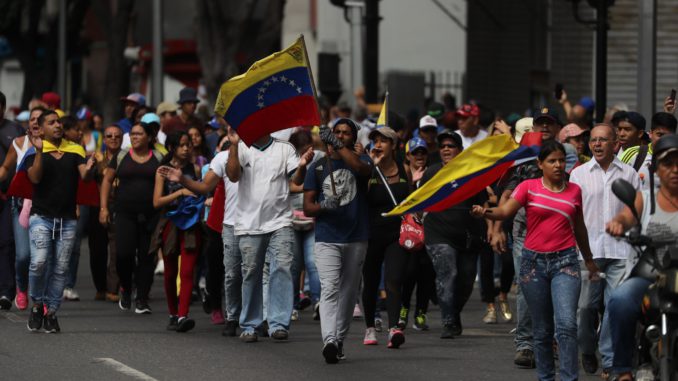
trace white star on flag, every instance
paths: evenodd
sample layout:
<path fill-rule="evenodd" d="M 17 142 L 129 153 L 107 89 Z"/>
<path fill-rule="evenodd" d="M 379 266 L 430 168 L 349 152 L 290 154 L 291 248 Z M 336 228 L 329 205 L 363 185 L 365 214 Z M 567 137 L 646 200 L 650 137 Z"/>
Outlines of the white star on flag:
<path fill-rule="evenodd" d="M 287 78 L 285 76 L 281 76 L 280 79 L 283 83 L 286 83 L 287 82 Z"/>
<path fill-rule="evenodd" d="M 301 87 L 297 87 L 296 90 L 298 93 L 301 93 L 302 91 Z"/>
<path fill-rule="evenodd" d="M 274 76 L 272 76 L 271 79 L 272 82 L 276 82 L 278 81 L 278 77 Z"/>
<path fill-rule="evenodd" d="M 271 83 L 267 80 L 266 82 L 265 80 L 263 84 L 266 86 L 269 86 L 270 84 Z"/>
<path fill-rule="evenodd" d="M 289 83 L 293 88 L 295 85 L 295 84 L 294 80 L 290 80 Z"/>
<path fill-rule="evenodd" d="M 265 87 L 261 87 L 257 90 L 261 93 L 265 93 L 266 89 Z"/>
<path fill-rule="evenodd" d="M 264 103 L 263 102 L 259 102 L 258 105 L 259 108 L 263 108 L 264 107 Z"/>

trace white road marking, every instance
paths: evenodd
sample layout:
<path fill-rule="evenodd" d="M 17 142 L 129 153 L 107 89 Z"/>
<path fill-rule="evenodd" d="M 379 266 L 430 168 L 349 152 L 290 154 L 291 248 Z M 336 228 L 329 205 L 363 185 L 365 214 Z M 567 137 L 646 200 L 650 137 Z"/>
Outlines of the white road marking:
<path fill-rule="evenodd" d="M 2 314 L 4 317 L 14 323 L 25 323 L 26 321 L 26 319 L 21 317 L 16 314 L 12 312 L 6 312 Z"/>
<path fill-rule="evenodd" d="M 114 359 L 110 358 L 94 358 L 94 362 L 103 364 L 116 371 L 127 376 L 134 378 L 138 380 L 149 381 L 158 381 L 158 380 L 140 371 L 130 367 Z"/>

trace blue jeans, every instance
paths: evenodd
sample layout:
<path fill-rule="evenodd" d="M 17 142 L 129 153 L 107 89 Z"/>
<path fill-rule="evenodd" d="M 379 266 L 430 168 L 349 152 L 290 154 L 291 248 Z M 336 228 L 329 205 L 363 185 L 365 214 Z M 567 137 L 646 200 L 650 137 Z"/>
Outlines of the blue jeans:
<path fill-rule="evenodd" d="M 18 201 L 23 199 L 12 198 L 11 205 L 12 221 L 16 255 L 15 259 L 16 287 L 20 290 L 25 292 L 28 288 L 29 269 L 30 261 L 30 243 L 28 230 L 19 224 L 19 217 L 22 206 Z"/>
<path fill-rule="evenodd" d="M 70 219 L 49 218 L 37 215 L 31 215 L 29 221 L 29 230 L 31 257 L 29 271 L 29 288 L 31 299 L 36 303 L 43 303 L 47 305 L 49 311 L 56 312 L 60 306 L 68 272 L 68 266 L 76 234 L 77 220 Z"/>
<path fill-rule="evenodd" d="M 516 307 L 517 317 L 516 332 L 514 341 L 517 352 L 524 350 L 533 350 L 532 321 L 529 309 L 523 293 L 519 286 L 516 291 Z M 513 235 L 512 248 L 515 274 L 519 277 L 522 253 L 525 237 L 524 235 Z"/>
<path fill-rule="evenodd" d="M 642 313 L 641 309 L 643 297 L 648 288 L 653 283 L 643 278 L 629 278 L 613 291 L 608 302 L 607 310 L 609 317 L 612 346 L 614 350 L 612 369 L 612 374 L 631 372 L 633 368 L 633 356 L 636 345 L 636 324 Z"/>
<path fill-rule="evenodd" d="M 599 281 L 589 281 L 588 276 L 588 271 L 582 266 L 582 287 L 579 301 L 578 324 L 578 336 L 579 348 L 582 354 L 595 355 L 597 326 L 601 301 L 607 306 L 611 293 L 620 283 L 625 271 L 626 260 L 620 259 L 610 259 L 600 258 L 594 260 L 599 269 L 606 274 L 606 279 Z M 609 314 L 606 308 L 603 317 L 599 340 L 599 350 L 601 354 L 603 369 L 612 368 L 613 350 L 609 327 Z"/>
<path fill-rule="evenodd" d="M 557 252 L 539 253 L 523 248 L 520 271 L 520 284 L 530 310 L 532 319 L 536 365 L 539 381 L 555 380 L 555 372 L 553 352 L 554 324 L 555 319 L 555 335 L 559 350 L 560 376 L 561 381 L 577 380 L 579 367 L 578 358 L 577 333 L 577 321 L 576 316 L 581 285 L 580 266 L 576 249 L 572 248 Z"/>
<path fill-rule="evenodd" d="M 238 320 L 241 313 L 242 295 L 242 258 L 238 244 L 238 240 L 234 233 L 234 228 L 230 225 L 223 225 L 222 233 L 223 249 L 223 260 L 225 271 L 224 278 L 224 282 L 226 313 L 227 320 L 232 321 Z"/>
<path fill-rule="evenodd" d="M 238 243 L 242 257 L 242 311 L 240 315 L 240 325 L 244 333 L 253 332 L 263 321 L 263 285 L 262 281 L 264 262 L 267 256 L 270 260 L 270 274 L 268 286 L 269 296 L 267 310 L 267 318 L 270 334 L 280 329 L 288 330 L 293 306 L 293 285 L 291 273 L 294 233 L 292 227 L 284 227 L 270 233 L 255 235 L 244 235 L 238 236 Z"/>
<path fill-rule="evenodd" d="M 320 281 L 318 271 L 315 262 L 314 256 L 315 234 L 313 229 L 308 231 L 295 231 L 295 244 L 293 268 L 293 279 L 296 283 L 302 269 L 305 269 L 306 279 L 308 279 L 311 299 L 313 304 L 317 303 L 320 299 Z M 298 293 L 295 293 L 295 303 L 298 298 Z M 299 284 L 295 284 L 296 290 Z"/>

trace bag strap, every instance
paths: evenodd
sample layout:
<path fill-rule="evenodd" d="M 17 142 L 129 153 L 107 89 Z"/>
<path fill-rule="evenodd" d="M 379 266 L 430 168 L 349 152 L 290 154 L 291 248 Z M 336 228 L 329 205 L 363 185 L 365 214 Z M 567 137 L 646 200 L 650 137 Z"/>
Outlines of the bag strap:
<path fill-rule="evenodd" d="M 641 145 L 639 148 L 633 167 L 637 173 L 638 169 L 639 170 L 643 163 L 647 155 L 649 150 L 649 146 L 647 145 Z"/>

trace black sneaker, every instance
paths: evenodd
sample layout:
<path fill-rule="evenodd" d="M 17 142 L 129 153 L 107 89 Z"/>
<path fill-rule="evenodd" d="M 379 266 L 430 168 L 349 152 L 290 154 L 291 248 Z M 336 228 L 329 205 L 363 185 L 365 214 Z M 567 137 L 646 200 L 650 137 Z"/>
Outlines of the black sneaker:
<path fill-rule="evenodd" d="M 131 292 L 127 291 L 121 290 L 119 302 L 119 305 L 120 309 L 125 310 L 130 310 L 132 301 L 131 296 Z"/>
<path fill-rule="evenodd" d="M 37 303 L 32 306 L 29 317 L 28 321 L 27 326 L 29 330 L 34 332 L 40 330 L 43 324 L 43 316 L 44 312 L 42 303 Z"/>
<path fill-rule="evenodd" d="M 0 310 L 10 310 L 12 305 L 12 301 L 8 297 L 3 295 L 4 296 L 0 296 Z"/>
<path fill-rule="evenodd" d="M 320 319 L 320 310 L 319 312 L 320 307 L 319 303 L 320 302 L 316 303 L 315 308 L 314 306 L 313 319 L 315 321 L 319 321 Z"/>
<path fill-rule="evenodd" d="M 140 300 L 137 300 L 135 304 L 136 304 L 135 313 L 138 314 L 149 314 L 153 313 L 147 301 L 139 299 Z"/>
<path fill-rule="evenodd" d="M 454 327 L 452 325 L 448 324 L 443 327 L 443 330 L 440 337 L 442 339 L 453 339 L 455 335 L 452 327 Z"/>
<path fill-rule="evenodd" d="M 271 334 L 271 338 L 277 341 L 283 341 L 288 339 L 288 331 L 284 329 L 278 329 Z"/>
<path fill-rule="evenodd" d="M 186 332 L 194 328 L 195 326 L 195 321 L 192 319 L 185 317 L 183 317 L 178 320 L 178 326 L 176 331 L 181 333 Z"/>
<path fill-rule="evenodd" d="M 44 316 L 44 319 L 43 328 L 46 333 L 56 333 L 60 332 L 60 329 L 57 318 L 55 314 L 56 313 L 48 313 L 48 314 Z"/>
<path fill-rule="evenodd" d="M 323 348 L 322 354 L 325 359 L 326 363 L 331 364 L 335 364 L 339 362 L 338 353 L 339 353 L 337 344 L 333 341 L 328 341 Z"/>
<path fill-rule="evenodd" d="M 514 359 L 514 364 L 519 367 L 532 369 L 536 366 L 534 352 L 529 349 L 524 349 L 516 352 Z"/>
<path fill-rule="evenodd" d="M 269 328 L 268 324 L 266 320 L 264 320 L 261 325 L 256 328 L 257 334 L 262 337 L 269 337 L 269 333 L 268 332 Z"/>
<path fill-rule="evenodd" d="M 297 304 L 296 309 L 299 310 L 303 310 L 309 307 L 312 303 L 310 297 L 304 295 L 299 301 Z"/>
<path fill-rule="evenodd" d="M 463 331 L 463 330 L 462 326 L 460 322 L 456 322 L 451 325 L 451 330 L 454 336 L 461 336 Z"/>
<path fill-rule="evenodd" d="M 595 354 L 582 354 L 581 359 L 582 364 L 582 368 L 584 369 L 587 374 L 592 375 L 596 373 L 598 369 L 598 360 Z"/>
<path fill-rule="evenodd" d="M 170 315 L 168 324 L 167 326 L 167 330 L 174 331 L 176 331 L 178 326 L 178 317 L 176 316 L 171 316 Z"/>
<path fill-rule="evenodd" d="M 346 357 L 343 350 L 343 342 L 338 342 L 337 346 L 338 350 L 337 357 L 340 361 L 346 360 Z"/>
<path fill-rule="evenodd" d="M 232 320 L 228 320 L 225 322 L 225 326 L 222 332 L 222 336 L 231 337 L 235 337 L 237 333 L 238 321 Z"/>

